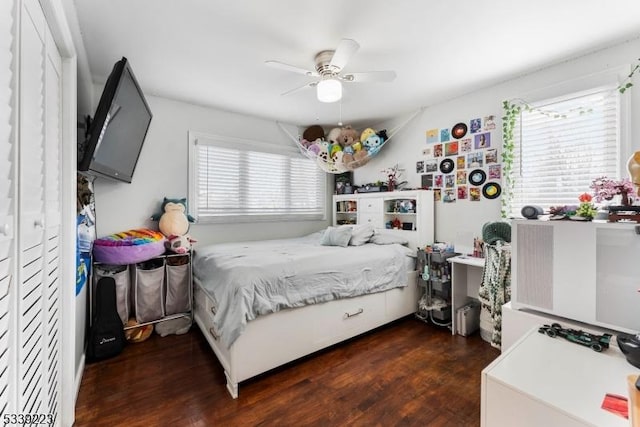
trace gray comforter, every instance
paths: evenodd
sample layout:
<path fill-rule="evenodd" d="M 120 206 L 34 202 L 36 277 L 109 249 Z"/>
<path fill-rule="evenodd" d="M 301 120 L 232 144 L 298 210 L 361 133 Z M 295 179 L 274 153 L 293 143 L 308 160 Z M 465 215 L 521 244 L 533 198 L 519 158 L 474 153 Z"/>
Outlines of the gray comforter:
<path fill-rule="evenodd" d="M 306 237 L 290 239 L 220 244 L 199 248 L 195 253 L 193 265 L 194 279 L 217 304 L 217 311 L 214 317 L 214 327 L 220 335 L 223 343 L 228 347 L 239 337 L 248 322 L 260 315 L 276 312 L 285 308 L 295 307 L 382 291 L 407 285 L 407 272 L 413 268 L 415 252 L 399 244 L 383 245 L 369 244 L 345 247 L 323 246 L 319 244 L 321 234 L 315 233 Z"/>

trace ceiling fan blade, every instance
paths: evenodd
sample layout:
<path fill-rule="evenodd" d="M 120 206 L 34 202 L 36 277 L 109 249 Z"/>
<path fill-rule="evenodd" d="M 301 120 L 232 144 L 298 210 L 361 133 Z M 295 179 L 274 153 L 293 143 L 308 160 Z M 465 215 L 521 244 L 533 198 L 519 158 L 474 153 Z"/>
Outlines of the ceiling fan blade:
<path fill-rule="evenodd" d="M 342 80 L 349 82 L 365 83 L 372 82 L 389 82 L 393 81 L 396 77 L 395 71 L 372 71 L 370 72 L 350 73 L 342 76 Z"/>
<path fill-rule="evenodd" d="M 292 89 L 281 94 L 281 96 L 285 96 L 294 93 L 303 89 L 317 86 L 318 82 L 311 82 L 302 86 Z"/>
<path fill-rule="evenodd" d="M 355 53 L 359 48 L 359 44 L 355 40 L 349 39 L 342 39 L 340 43 L 336 49 L 330 62 L 330 66 L 338 69 L 339 70 L 343 69 L 349 60 Z"/>
<path fill-rule="evenodd" d="M 302 74 L 309 76 L 318 76 L 317 72 L 305 69 L 288 64 L 277 61 L 270 60 L 265 62 L 265 64 L 271 67 L 283 70 L 297 73 Z"/>

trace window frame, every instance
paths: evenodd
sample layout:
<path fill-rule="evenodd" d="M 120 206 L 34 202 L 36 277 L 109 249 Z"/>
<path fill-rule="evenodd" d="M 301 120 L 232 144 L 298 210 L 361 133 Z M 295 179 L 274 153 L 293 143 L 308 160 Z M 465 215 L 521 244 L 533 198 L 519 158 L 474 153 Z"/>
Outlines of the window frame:
<path fill-rule="evenodd" d="M 240 151 L 284 155 L 290 158 L 298 158 L 312 161 L 301 154 L 296 147 L 233 137 L 188 131 L 189 153 L 189 177 L 188 200 L 191 213 L 199 224 L 251 223 L 268 222 L 301 221 L 325 221 L 327 217 L 327 190 L 328 186 L 326 174 L 318 168 L 320 178 L 318 191 L 321 196 L 319 201 L 321 212 L 304 214 L 298 213 L 257 214 L 253 215 L 237 213 L 232 215 L 201 214 L 198 202 L 198 196 L 197 192 L 198 184 L 197 146 L 199 140 L 208 145 L 226 148 L 240 149 Z"/>
<path fill-rule="evenodd" d="M 514 102 L 521 105 L 523 110 L 528 105 L 533 108 L 544 109 L 544 106 L 572 98 L 609 89 L 617 92 L 617 88 L 620 82 L 626 78 L 631 68 L 631 63 L 614 69 L 586 76 L 544 88 L 524 95 L 528 98 L 536 100 L 531 102 L 522 101 L 522 96 Z M 617 131 L 618 137 L 618 157 L 616 169 L 616 176 L 610 176 L 617 179 L 627 176 L 626 162 L 632 152 L 630 144 L 630 123 L 629 119 L 630 111 L 630 103 L 629 96 L 618 94 L 617 98 L 618 106 L 618 127 Z M 521 218 L 521 213 L 514 208 L 514 193 L 502 196 L 508 198 L 508 205 L 503 213 L 510 218 Z M 521 136 L 521 112 L 518 116 L 514 132 L 517 136 L 514 140 L 514 152 L 518 149 Z M 517 171 L 511 170 L 511 179 L 518 181 Z M 587 185 L 582 192 L 591 193 L 591 189 Z M 574 205 L 579 204 L 577 193 Z M 511 190 L 505 187 L 506 192 Z"/>

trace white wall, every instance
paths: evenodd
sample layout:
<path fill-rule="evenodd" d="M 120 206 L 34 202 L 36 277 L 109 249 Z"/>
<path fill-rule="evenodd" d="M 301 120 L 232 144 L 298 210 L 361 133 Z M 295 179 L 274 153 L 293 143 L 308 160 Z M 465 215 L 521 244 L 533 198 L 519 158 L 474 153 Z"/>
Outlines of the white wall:
<path fill-rule="evenodd" d="M 278 126 L 276 122 L 194 105 L 147 95 L 153 117 L 131 184 L 115 182 L 99 178 L 95 182 L 97 237 L 138 227 L 157 228 L 157 223 L 149 221 L 149 217 L 158 211 L 164 197 L 175 198 L 188 197 L 188 130 L 217 135 L 228 136 L 277 144 L 293 145 L 292 141 Z M 212 243 L 300 236 L 326 227 L 331 216 L 330 203 L 327 203 L 327 221 L 276 222 L 204 225 L 192 224 L 190 234 L 198 241 L 197 246 Z M 286 126 L 294 136 L 299 132 L 295 126 Z"/>
<path fill-rule="evenodd" d="M 422 150 L 427 147 L 425 133 L 426 129 L 450 127 L 459 122 L 467 122 L 472 118 L 493 114 L 497 117 L 496 128 L 492 133 L 491 147 L 502 147 L 502 101 L 521 97 L 528 101 L 535 101 L 534 97 L 547 96 L 553 91 L 551 86 L 560 85 L 563 89 L 580 90 L 580 83 L 585 84 L 607 71 L 626 66 L 627 73 L 631 64 L 636 62 L 640 51 L 640 40 L 636 39 L 589 55 L 532 73 L 516 79 L 427 108 L 395 136 L 372 162 L 354 172 L 354 180 L 357 185 L 386 179 L 380 171 L 397 163 L 406 170 L 404 177 L 411 187 L 420 187 L 420 176 L 415 171 L 415 162 L 423 159 Z M 501 205 L 499 199 L 487 200 L 483 198 L 480 202 L 458 201 L 451 203 L 437 202 L 435 206 L 436 241 L 454 242 L 458 233 L 469 232 L 476 236 L 481 236 L 481 227 L 485 222 L 499 220 Z M 622 102 L 629 103 L 631 114 L 630 123 L 623 123 L 623 143 L 627 144 L 621 160 L 621 173 L 626 176 L 626 160 L 633 151 L 640 149 L 640 121 L 632 118 L 640 109 L 640 83 L 635 79 L 637 86 L 622 95 Z M 389 130 L 404 120 L 403 116 L 385 124 Z"/>

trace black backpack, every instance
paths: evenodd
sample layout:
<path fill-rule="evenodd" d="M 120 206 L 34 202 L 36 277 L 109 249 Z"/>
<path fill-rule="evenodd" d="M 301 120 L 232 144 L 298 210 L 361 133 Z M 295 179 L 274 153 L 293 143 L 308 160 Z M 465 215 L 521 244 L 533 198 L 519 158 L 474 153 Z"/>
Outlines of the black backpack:
<path fill-rule="evenodd" d="M 116 356 L 123 350 L 126 341 L 122 322 L 117 311 L 116 300 L 116 286 L 114 278 L 110 277 L 103 277 L 98 282 L 96 288 L 96 310 L 90 331 L 87 352 L 87 358 L 88 362 L 92 362 L 101 360 Z"/>

